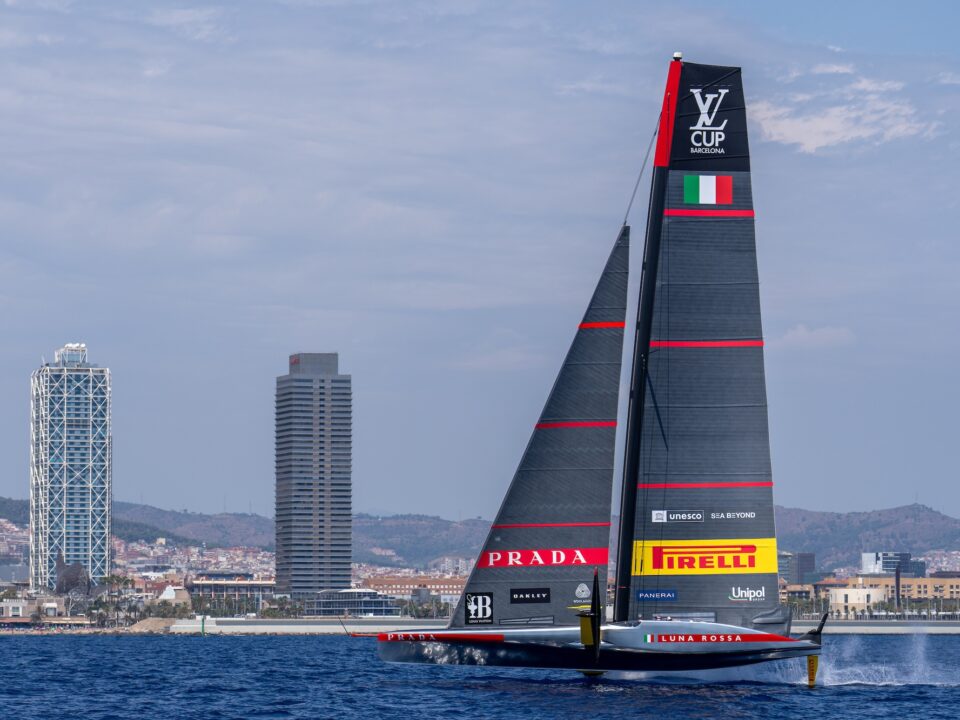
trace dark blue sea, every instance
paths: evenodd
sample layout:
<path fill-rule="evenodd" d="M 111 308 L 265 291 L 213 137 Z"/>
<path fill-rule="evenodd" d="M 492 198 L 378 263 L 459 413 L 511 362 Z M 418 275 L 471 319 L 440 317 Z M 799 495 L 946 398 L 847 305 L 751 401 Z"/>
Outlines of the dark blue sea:
<path fill-rule="evenodd" d="M 685 678 L 645 678 L 620 675 L 588 680 L 573 672 L 514 669 L 387 665 L 377 660 L 374 639 L 335 637 L 0 636 L 0 718 L 21 720 L 67 718 L 88 720 L 274 718 L 456 718 L 460 720 L 503 719 L 688 718 L 809 718 L 960 718 L 960 636 L 917 636 L 827 636 L 821 663 L 821 687 L 806 688 L 804 660 L 788 661 L 750 669 L 718 671 Z"/>

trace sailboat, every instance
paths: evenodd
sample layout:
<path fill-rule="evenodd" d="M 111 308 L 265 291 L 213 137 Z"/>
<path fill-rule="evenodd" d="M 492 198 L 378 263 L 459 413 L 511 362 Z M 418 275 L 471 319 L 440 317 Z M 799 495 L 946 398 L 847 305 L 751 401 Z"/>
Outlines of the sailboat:
<path fill-rule="evenodd" d="M 678 52 L 670 63 L 656 139 L 636 323 L 626 323 L 630 228 L 625 220 L 448 628 L 379 634 L 378 653 L 386 661 L 578 669 L 590 675 L 610 670 L 684 671 L 737 666 L 807 656 L 809 683 L 814 684 L 825 615 L 816 629 L 798 638 L 790 637 L 791 612 L 780 604 L 760 308 L 746 114 L 740 68 L 688 63 Z M 634 337 L 624 435 L 618 528 L 612 528 L 612 504 L 623 343 L 628 328 Z M 612 534 L 615 538 L 613 613 L 608 620 L 606 594 Z"/>

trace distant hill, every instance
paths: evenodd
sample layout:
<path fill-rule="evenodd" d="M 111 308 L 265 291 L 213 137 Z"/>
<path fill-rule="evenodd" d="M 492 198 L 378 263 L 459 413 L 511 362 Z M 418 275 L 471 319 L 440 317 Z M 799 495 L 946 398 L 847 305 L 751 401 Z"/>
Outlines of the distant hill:
<path fill-rule="evenodd" d="M 273 549 L 275 537 L 273 520 L 259 515 L 246 513 L 227 513 L 207 514 L 184 511 L 163 510 L 149 505 L 114 501 L 114 518 L 156 529 L 165 537 L 183 537 L 195 543 L 203 542 L 210 546 L 228 547 L 233 546 L 253 546 Z"/>
<path fill-rule="evenodd" d="M 0 497 L 0 516 L 19 526 L 27 526 L 29 522 L 29 500 L 23 500 Z"/>
<path fill-rule="evenodd" d="M 359 514 L 354 516 L 353 531 L 354 561 L 388 565 L 399 565 L 425 567 L 433 560 L 446 556 L 474 558 L 479 554 L 482 544 L 490 527 L 491 521 L 477 518 L 458 522 L 446 520 L 433 516 L 415 515 L 377 516 Z"/>
<path fill-rule="evenodd" d="M 902 550 L 918 555 L 930 550 L 960 549 L 960 521 L 922 505 L 913 505 L 868 512 L 839 513 L 776 507 L 779 548 L 786 550 L 816 553 L 818 567 L 825 570 L 858 564 L 861 551 Z M 477 556 L 491 521 L 477 518 L 458 522 L 422 515 L 379 516 L 359 514 L 354 517 L 354 561 L 386 565 L 424 567 L 442 556 L 471 558 Z M 159 509 L 151 506 L 124 502 L 114 502 L 114 532 L 124 540 L 152 540 L 161 535 L 176 543 L 216 546 L 248 545 L 272 549 L 274 542 L 274 524 L 272 519 L 253 514 L 235 513 L 207 514 Z M 19 525 L 28 524 L 28 501 L 0 498 L 0 515 Z"/>
<path fill-rule="evenodd" d="M 131 512 L 132 517 L 128 517 L 118 506 L 130 506 L 135 508 L 149 507 L 145 505 L 133 505 L 129 503 L 114 503 L 113 512 L 113 532 L 114 536 L 126 541 L 143 540 L 154 540 L 159 537 L 164 537 L 172 542 L 187 545 L 198 542 L 195 538 L 175 532 L 173 528 L 169 527 L 160 528 L 150 523 L 137 519 L 138 512 Z M 30 500 L 15 500 L 11 498 L 0 497 L 0 517 L 5 518 L 15 525 L 26 527 L 30 522 Z M 273 537 L 272 523 L 269 537 Z"/>
<path fill-rule="evenodd" d="M 802 552 L 816 552 L 818 567 L 827 570 L 844 566 L 859 565 L 861 552 L 886 550 L 905 551 L 918 555 L 930 550 L 960 550 L 960 521 L 920 504 L 913 504 L 884 510 L 844 513 L 813 511 L 791 508 L 776 507 L 778 545 L 781 549 Z"/>

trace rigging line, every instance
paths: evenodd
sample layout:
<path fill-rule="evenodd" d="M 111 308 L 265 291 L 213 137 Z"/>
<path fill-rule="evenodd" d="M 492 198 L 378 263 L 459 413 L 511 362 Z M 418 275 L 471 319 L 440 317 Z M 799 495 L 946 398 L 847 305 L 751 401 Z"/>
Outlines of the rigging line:
<path fill-rule="evenodd" d="M 643 174 L 647 165 L 652 148 L 658 133 L 661 113 L 658 113 L 658 118 L 652 134 L 638 175 L 627 207 L 622 225 L 626 225 L 640 185 Z"/>
<path fill-rule="evenodd" d="M 660 411 L 659 405 L 657 401 L 652 382 L 648 373 L 646 376 L 651 398 L 654 408 L 663 442 L 666 449 L 669 453 L 669 446 L 665 430 Z"/>

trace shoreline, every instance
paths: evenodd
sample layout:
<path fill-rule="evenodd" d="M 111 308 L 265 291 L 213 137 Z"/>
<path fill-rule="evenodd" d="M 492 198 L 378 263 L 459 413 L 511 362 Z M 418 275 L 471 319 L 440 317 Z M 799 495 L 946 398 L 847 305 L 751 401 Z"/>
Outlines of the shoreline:
<path fill-rule="evenodd" d="M 207 617 L 204 624 L 204 635 L 268 636 L 373 635 L 383 632 L 440 629 L 447 627 L 448 619 L 380 618 L 338 618 L 280 619 L 224 618 Z M 46 636 L 79 635 L 139 636 L 147 635 L 201 636 L 201 624 L 198 618 L 174 620 L 154 618 L 125 628 L 66 628 L 18 629 L 0 628 L 0 636 Z M 885 621 L 829 620 L 823 630 L 824 635 L 960 635 L 960 621 Z M 804 620 L 793 622 L 792 635 L 797 636 L 814 629 L 817 625 L 813 621 Z"/>

